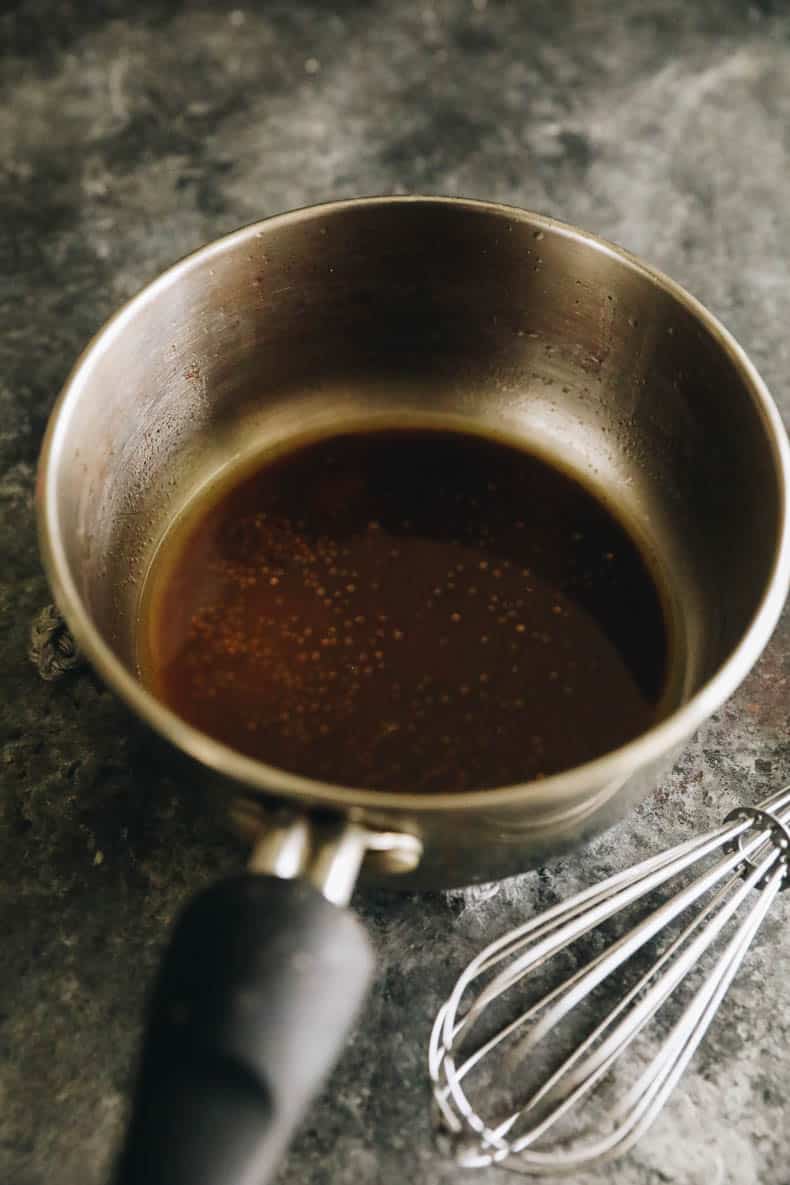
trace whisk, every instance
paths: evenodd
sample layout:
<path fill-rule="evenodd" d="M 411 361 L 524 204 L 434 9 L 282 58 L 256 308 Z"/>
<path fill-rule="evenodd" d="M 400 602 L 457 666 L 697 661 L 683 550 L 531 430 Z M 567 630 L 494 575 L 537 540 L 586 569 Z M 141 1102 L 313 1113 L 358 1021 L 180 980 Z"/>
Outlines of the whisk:
<path fill-rule="evenodd" d="M 497 1164 L 528 1175 L 561 1176 L 613 1158 L 629 1149 L 651 1124 L 695 1052 L 777 893 L 790 882 L 790 786 L 753 807 L 743 806 L 731 812 L 719 827 L 617 874 L 555 906 L 490 944 L 464 970 L 436 1017 L 429 1048 L 429 1067 L 439 1123 L 454 1143 L 457 1161 L 468 1168 Z M 636 924 L 616 926 L 639 903 L 649 911 Z M 661 898 L 665 885 L 679 877 L 677 893 Z M 685 874 L 704 861 L 693 881 Z"/>

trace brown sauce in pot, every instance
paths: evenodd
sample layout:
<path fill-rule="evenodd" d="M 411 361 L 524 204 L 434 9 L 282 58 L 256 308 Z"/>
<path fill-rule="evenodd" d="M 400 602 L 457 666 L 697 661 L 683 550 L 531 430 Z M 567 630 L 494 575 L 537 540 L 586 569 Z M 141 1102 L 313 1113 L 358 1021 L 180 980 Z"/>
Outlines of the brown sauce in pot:
<path fill-rule="evenodd" d="M 668 641 L 661 599 L 636 543 L 606 507 L 566 473 L 530 453 L 492 439 L 452 431 L 403 428 L 327 437 L 296 447 L 213 486 L 191 506 L 159 548 L 144 592 L 140 639 L 141 676 L 157 696 L 194 727 L 248 755 L 297 774 L 345 786 L 425 793 L 481 789 L 543 777 L 594 758 L 632 739 L 655 722 L 666 681 Z"/>

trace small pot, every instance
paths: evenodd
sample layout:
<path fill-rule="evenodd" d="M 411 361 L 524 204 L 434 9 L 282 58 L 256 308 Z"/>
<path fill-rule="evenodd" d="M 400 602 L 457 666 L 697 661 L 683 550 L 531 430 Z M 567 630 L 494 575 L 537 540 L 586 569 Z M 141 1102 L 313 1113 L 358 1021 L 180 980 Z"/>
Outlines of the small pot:
<path fill-rule="evenodd" d="M 758 657 L 778 619 L 790 578 L 787 496 L 790 459 L 780 417 L 759 375 L 729 333 L 683 289 L 618 248 L 556 221 L 502 206 L 438 198 L 381 198 L 335 203 L 286 214 L 246 227 L 194 253 L 155 280 L 108 322 L 79 359 L 52 414 L 39 463 L 38 508 L 42 553 L 55 598 L 87 658 L 110 687 L 220 794 L 254 843 L 250 874 L 216 887 L 191 905 L 177 929 L 156 989 L 134 1116 L 117 1176 L 124 1185 L 221 1185 L 268 1180 L 312 1093 L 330 1066 L 364 993 L 372 962 L 362 928 L 342 909 L 359 875 L 413 886 L 447 886 L 502 877 L 546 861 L 606 825 L 649 789 L 692 732 L 731 694 Z M 137 677 L 135 640 L 140 591 L 153 551 L 169 523 L 206 481 L 253 454 L 309 433 L 402 423 L 478 429 L 553 455 L 617 508 L 665 579 L 676 652 L 671 712 L 645 734 L 604 757 L 538 782 L 474 792 L 423 795 L 360 790 L 310 781 L 244 756 L 192 728 L 146 691 Z"/>

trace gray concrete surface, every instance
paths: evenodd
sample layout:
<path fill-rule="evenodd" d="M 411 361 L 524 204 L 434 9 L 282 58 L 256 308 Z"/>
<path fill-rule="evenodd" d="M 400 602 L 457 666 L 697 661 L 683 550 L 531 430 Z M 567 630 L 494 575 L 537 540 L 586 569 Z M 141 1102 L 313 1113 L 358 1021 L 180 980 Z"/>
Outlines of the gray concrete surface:
<path fill-rule="evenodd" d="M 503 199 L 586 225 L 641 254 L 679 279 L 726 321 L 760 368 L 787 416 L 790 412 L 790 14 L 784 4 L 667 0 L 403 0 L 269 3 L 27 0 L 2 5 L 0 32 L 0 659 L 3 674 L 0 884 L 0 1180 L 13 1185 L 94 1185 L 105 1180 L 121 1125 L 146 989 L 174 913 L 195 889 L 239 864 L 239 849 L 187 787 L 167 781 L 113 699 L 85 673 L 51 685 L 39 681 L 25 656 L 30 619 L 49 598 L 37 557 L 33 517 L 34 466 L 45 419 L 66 372 L 86 339 L 118 304 L 183 252 L 249 219 L 330 196 L 414 190 Z M 790 778 L 790 617 L 786 614 L 766 654 L 739 693 L 696 738 L 660 790 L 621 825 L 571 860 L 484 891 L 404 898 L 378 893 L 357 901 L 378 946 L 380 975 L 359 1031 L 283 1168 L 281 1185 L 444 1185 L 465 1179 L 433 1146 L 423 1054 L 434 1010 L 462 965 L 481 943 L 540 905 L 716 819 L 741 797 L 751 800 Z M 787 1185 L 790 1180 L 790 912 L 784 899 L 768 921 L 707 1042 L 664 1116 L 632 1154 L 588 1185 Z M 465 1178 L 487 1184 L 508 1179 L 490 1170 Z"/>

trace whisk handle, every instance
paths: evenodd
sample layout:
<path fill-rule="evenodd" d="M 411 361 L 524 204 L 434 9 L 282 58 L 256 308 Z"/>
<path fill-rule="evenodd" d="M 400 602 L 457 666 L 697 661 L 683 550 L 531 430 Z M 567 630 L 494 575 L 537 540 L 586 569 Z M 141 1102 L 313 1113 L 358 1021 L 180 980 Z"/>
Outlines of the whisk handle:
<path fill-rule="evenodd" d="M 268 876 L 244 875 L 215 885 L 189 905 L 177 925 L 152 997 L 131 1122 L 114 1185 L 263 1185 L 272 1178 L 294 1130 L 336 1058 L 368 986 L 373 962 L 369 942 L 360 924 L 347 912 L 331 904 L 310 884 Z"/>

